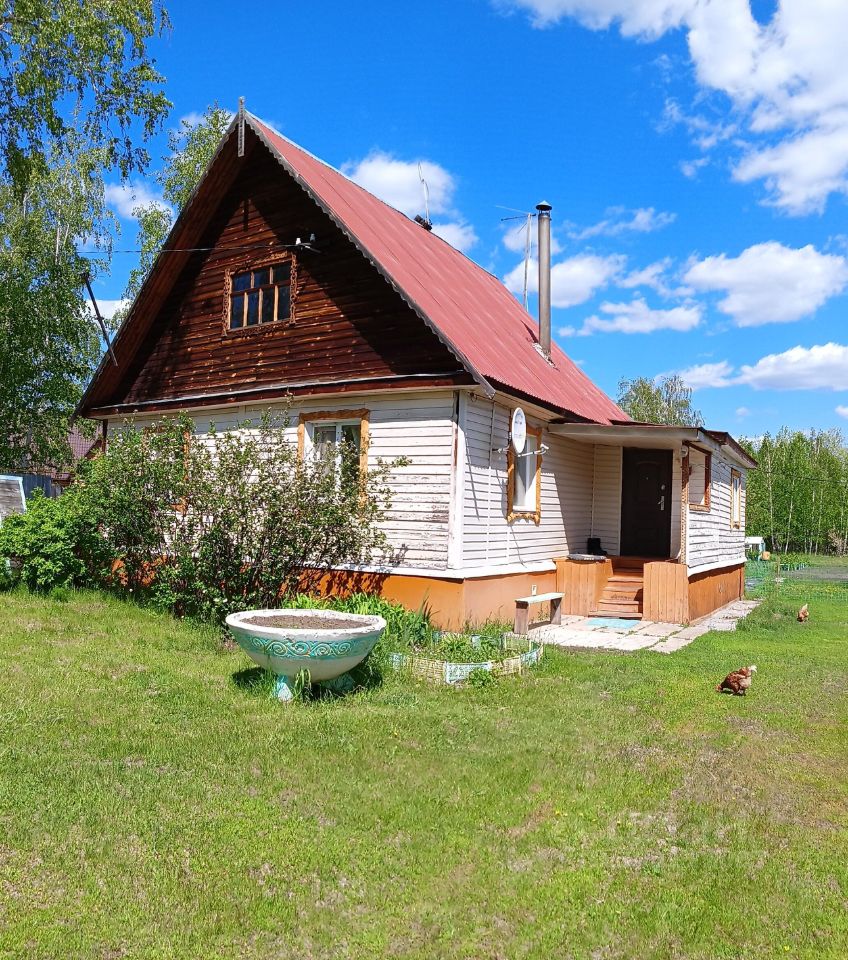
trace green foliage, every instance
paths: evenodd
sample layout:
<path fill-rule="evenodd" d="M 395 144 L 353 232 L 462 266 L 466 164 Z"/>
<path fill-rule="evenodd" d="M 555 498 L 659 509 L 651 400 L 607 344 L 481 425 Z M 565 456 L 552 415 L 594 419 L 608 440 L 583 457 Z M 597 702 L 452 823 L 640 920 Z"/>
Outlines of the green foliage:
<path fill-rule="evenodd" d="M 104 175 L 127 177 L 144 169 L 148 159 L 142 143 L 157 130 L 169 106 L 162 90 L 163 81 L 147 52 L 147 43 L 167 25 L 167 16 L 157 0 L 7 0 L 0 15 L 0 356 L 0 471 L 67 465 L 67 425 L 100 352 L 99 334 L 92 320 L 81 276 L 105 269 L 105 259 L 79 257 L 75 246 L 83 243 L 98 250 L 110 247 L 109 230 L 115 219 L 104 206 Z"/>
<path fill-rule="evenodd" d="M 497 685 L 497 679 L 493 673 L 489 670 L 479 668 L 471 671 L 468 676 L 467 682 L 470 687 L 477 689 L 486 689 Z"/>
<path fill-rule="evenodd" d="M 164 419 L 143 431 L 128 425 L 110 440 L 107 451 L 85 467 L 75 488 L 96 523 L 108 554 L 118 564 L 113 580 L 177 615 L 220 622 L 230 611 L 278 606 L 282 595 L 315 587 L 327 570 L 345 564 L 366 564 L 376 555 L 387 556 L 387 541 L 379 525 L 391 498 L 385 480 L 393 464 L 378 463 L 358 477 L 359 455 L 351 448 L 341 449 L 341 472 L 331 451 L 326 457 L 301 457 L 285 433 L 285 419 L 266 416 L 231 430 L 196 437 L 190 417 Z"/>
<path fill-rule="evenodd" d="M 68 457 L 68 421 L 79 399 L 82 385 L 89 377 L 100 351 L 98 333 L 83 297 L 80 276 L 87 270 L 97 268 L 97 262 L 81 257 L 74 251 L 74 239 L 92 234 L 97 220 L 105 216 L 101 183 L 96 178 L 97 159 L 80 152 L 73 163 L 57 164 L 47 171 L 32 175 L 25 193 L 0 180 L 0 418 L 4 424 L 0 436 L 0 469 L 19 470 L 30 464 L 38 466 L 65 465 Z"/>
<path fill-rule="evenodd" d="M 703 426 L 703 418 L 700 412 L 692 408 L 692 391 L 678 375 L 661 378 L 657 383 L 642 376 L 631 380 L 623 379 L 619 382 L 617 403 L 632 419 L 639 422 L 691 426 Z"/>
<path fill-rule="evenodd" d="M 0 528 L 0 565 L 7 570 L 7 561 L 14 560 L 20 567 L 14 578 L 19 579 L 32 591 L 47 591 L 91 583 L 97 564 L 103 562 L 102 542 L 89 515 L 79 497 L 72 493 L 56 499 L 46 498 L 37 490 L 28 500 L 27 511 L 22 514 L 7 517 Z"/>
<path fill-rule="evenodd" d="M 154 203 L 136 208 L 134 212 L 138 220 L 139 264 L 131 271 L 124 298 L 133 301 L 173 226 L 175 218 L 186 205 L 216 150 L 231 120 L 231 113 L 220 108 L 216 103 L 207 108 L 201 120 L 197 124 L 182 120 L 179 129 L 169 133 L 169 153 L 164 159 L 164 167 L 154 176 L 162 188 L 163 198 L 170 206 Z"/>
<path fill-rule="evenodd" d="M 743 440 L 742 444 L 758 460 L 759 468 L 748 473 L 746 497 L 746 530 L 748 534 L 765 537 L 770 550 L 784 554 L 790 551 L 805 553 L 834 553 L 844 556 L 848 551 L 848 454 L 843 436 L 838 430 L 801 432 L 784 429 L 775 435 L 767 434 L 756 440 Z"/>
<path fill-rule="evenodd" d="M 96 150 L 101 156 L 102 170 L 117 169 L 124 178 L 146 166 L 147 154 L 135 144 L 139 135 L 145 139 L 155 133 L 170 105 L 162 89 L 163 81 L 147 51 L 147 43 L 168 26 L 167 13 L 157 0 L 6 0 L 0 19 L 0 80 L 4 92 L 0 102 L 0 166 L 6 179 L 18 187 L 27 190 L 32 171 L 44 171 L 58 152 L 71 158 L 75 149 Z"/>

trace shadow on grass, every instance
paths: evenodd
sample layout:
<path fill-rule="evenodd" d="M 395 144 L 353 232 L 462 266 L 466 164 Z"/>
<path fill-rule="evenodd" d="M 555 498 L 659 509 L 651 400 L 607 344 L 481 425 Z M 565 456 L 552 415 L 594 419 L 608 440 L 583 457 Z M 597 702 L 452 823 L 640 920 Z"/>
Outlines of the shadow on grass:
<path fill-rule="evenodd" d="M 318 683 L 314 683 L 307 687 L 302 696 L 302 701 L 328 701 L 345 699 L 354 694 L 376 689 L 383 685 L 383 670 L 381 664 L 371 663 L 367 660 L 348 673 L 353 681 L 353 686 L 348 692 L 329 689 Z M 231 675 L 231 681 L 237 688 L 252 697 L 263 698 L 271 698 L 276 678 L 272 672 L 257 666 L 240 670 Z"/>

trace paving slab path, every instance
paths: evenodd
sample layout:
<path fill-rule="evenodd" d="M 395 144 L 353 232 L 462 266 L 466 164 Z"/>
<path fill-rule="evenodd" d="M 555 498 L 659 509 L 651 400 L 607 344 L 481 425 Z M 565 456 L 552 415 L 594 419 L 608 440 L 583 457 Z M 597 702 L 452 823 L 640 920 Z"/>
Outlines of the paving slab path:
<path fill-rule="evenodd" d="M 611 626 L 608 618 L 564 616 L 561 624 L 536 626 L 530 630 L 530 637 L 536 641 L 566 648 L 595 649 L 625 652 L 647 649 L 657 653 L 668 654 L 676 652 L 711 630 L 728 631 L 736 630 L 736 624 L 760 604 L 760 600 L 737 600 L 691 625 L 669 624 L 642 620 L 617 627 Z"/>

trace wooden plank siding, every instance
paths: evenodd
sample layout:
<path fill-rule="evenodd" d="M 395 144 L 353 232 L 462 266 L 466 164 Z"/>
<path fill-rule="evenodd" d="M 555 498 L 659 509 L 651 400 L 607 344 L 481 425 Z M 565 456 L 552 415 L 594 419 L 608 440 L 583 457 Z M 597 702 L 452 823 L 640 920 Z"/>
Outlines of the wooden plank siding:
<path fill-rule="evenodd" d="M 349 409 L 358 415 L 364 407 L 369 411 L 369 462 L 388 461 L 403 456 L 410 460 L 409 465 L 393 469 L 388 485 L 392 493 L 392 505 L 385 519 L 384 529 L 393 548 L 401 551 L 403 565 L 438 570 L 447 568 L 453 441 L 454 396 L 449 390 L 431 393 L 405 394 L 383 394 L 351 398 Z M 219 430 L 234 428 L 251 418 L 258 419 L 265 410 L 287 414 L 286 436 L 295 448 L 298 442 L 298 427 L 301 416 L 308 421 L 310 412 L 321 412 L 327 409 L 327 400 L 316 399 L 299 402 L 287 408 L 281 405 L 241 405 L 192 413 L 196 431 L 201 437 L 209 434 L 211 424 Z M 133 417 L 132 424 L 142 427 L 154 421 L 148 417 Z M 122 421 L 112 420 L 110 430 L 120 429 Z M 344 410 L 346 405 L 334 402 L 334 409 Z"/>
<path fill-rule="evenodd" d="M 599 561 L 584 561 L 558 558 L 556 562 L 557 575 L 556 582 L 556 591 L 564 594 L 562 611 L 570 615 L 586 616 L 598 609 L 598 603 L 609 579 L 613 574 L 613 565 L 610 559 Z"/>
<path fill-rule="evenodd" d="M 643 575 L 643 618 L 651 621 L 671 623 L 685 623 L 689 621 L 688 573 L 685 564 L 673 562 L 649 562 L 644 564 Z"/>
<path fill-rule="evenodd" d="M 335 225 L 285 172 L 251 133 L 248 153 L 241 162 L 231 155 L 235 149 L 232 139 L 224 146 L 225 164 L 236 168 L 232 181 L 214 201 L 216 209 L 193 245 L 212 249 L 174 257 L 178 272 L 169 293 L 151 315 L 143 341 L 125 346 L 134 354 L 121 380 L 107 375 L 87 403 L 96 409 L 263 386 L 315 382 L 326 384 L 371 378 L 461 376 L 461 383 L 469 380 L 457 360 Z M 225 294 L 228 272 L 242 270 L 259 260 L 267 262 L 270 249 L 278 248 L 282 259 L 289 255 L 280 247 L 315 234 L 322 253 L 295 252 L 291 322 L 281 321 L 238 331 L 225 330 Z"/>
<path fill-rule="evenodd" d="M 462 564 L 466 567 L 549 561 L 572 550 L 584 551 L 591 526 L 593 454 L 591 446 L 552 435 L 541 421 L 528 420 L 530 426 L 542 428 L 542 443 L 548 447 L 541 460 L 540 523 L 524 519 L 507 522 L 507 447 L 511 409 L 499 403 L 472 396 L 464 406 L 464 458 Z"/>
<path fill-rule="evenodd" d="M 742 471 L 742 523 L 737 529 L 733 526 L 731 520 L 731 470 L 736 467 L 720 453 L 714 452 L 712 456 L 710 505 L 708 510 L 689 510 L 687 537 L 687 563 L 691 574 L 711 568 L 744 562 L 745 510 L 745 471 Z"/>
<path fill-rule="evenodd" d="M 688 583 L 688 619 L 694 621 L 735 600 L 744 597 L 744 563 L 736 566 L 709 571 L 692 576 Z"/>

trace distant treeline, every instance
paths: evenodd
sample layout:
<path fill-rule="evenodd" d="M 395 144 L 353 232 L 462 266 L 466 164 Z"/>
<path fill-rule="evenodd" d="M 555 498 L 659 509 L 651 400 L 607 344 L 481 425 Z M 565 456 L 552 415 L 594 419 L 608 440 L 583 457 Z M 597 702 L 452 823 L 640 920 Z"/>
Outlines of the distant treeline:
<path fill-rule="evenodd" d="M 764 537 L 771 549 L 778 552 L 795 551 L 845 555 L 848 551 L 848 450 L 840 430 L 798 432 L 783 429 L 774 436 L 767 434 L 754 440 L 743 440 L 742 444 L 758 461 L 759 467 L 748 474 L 746 529 L 747 535 Z"/>

